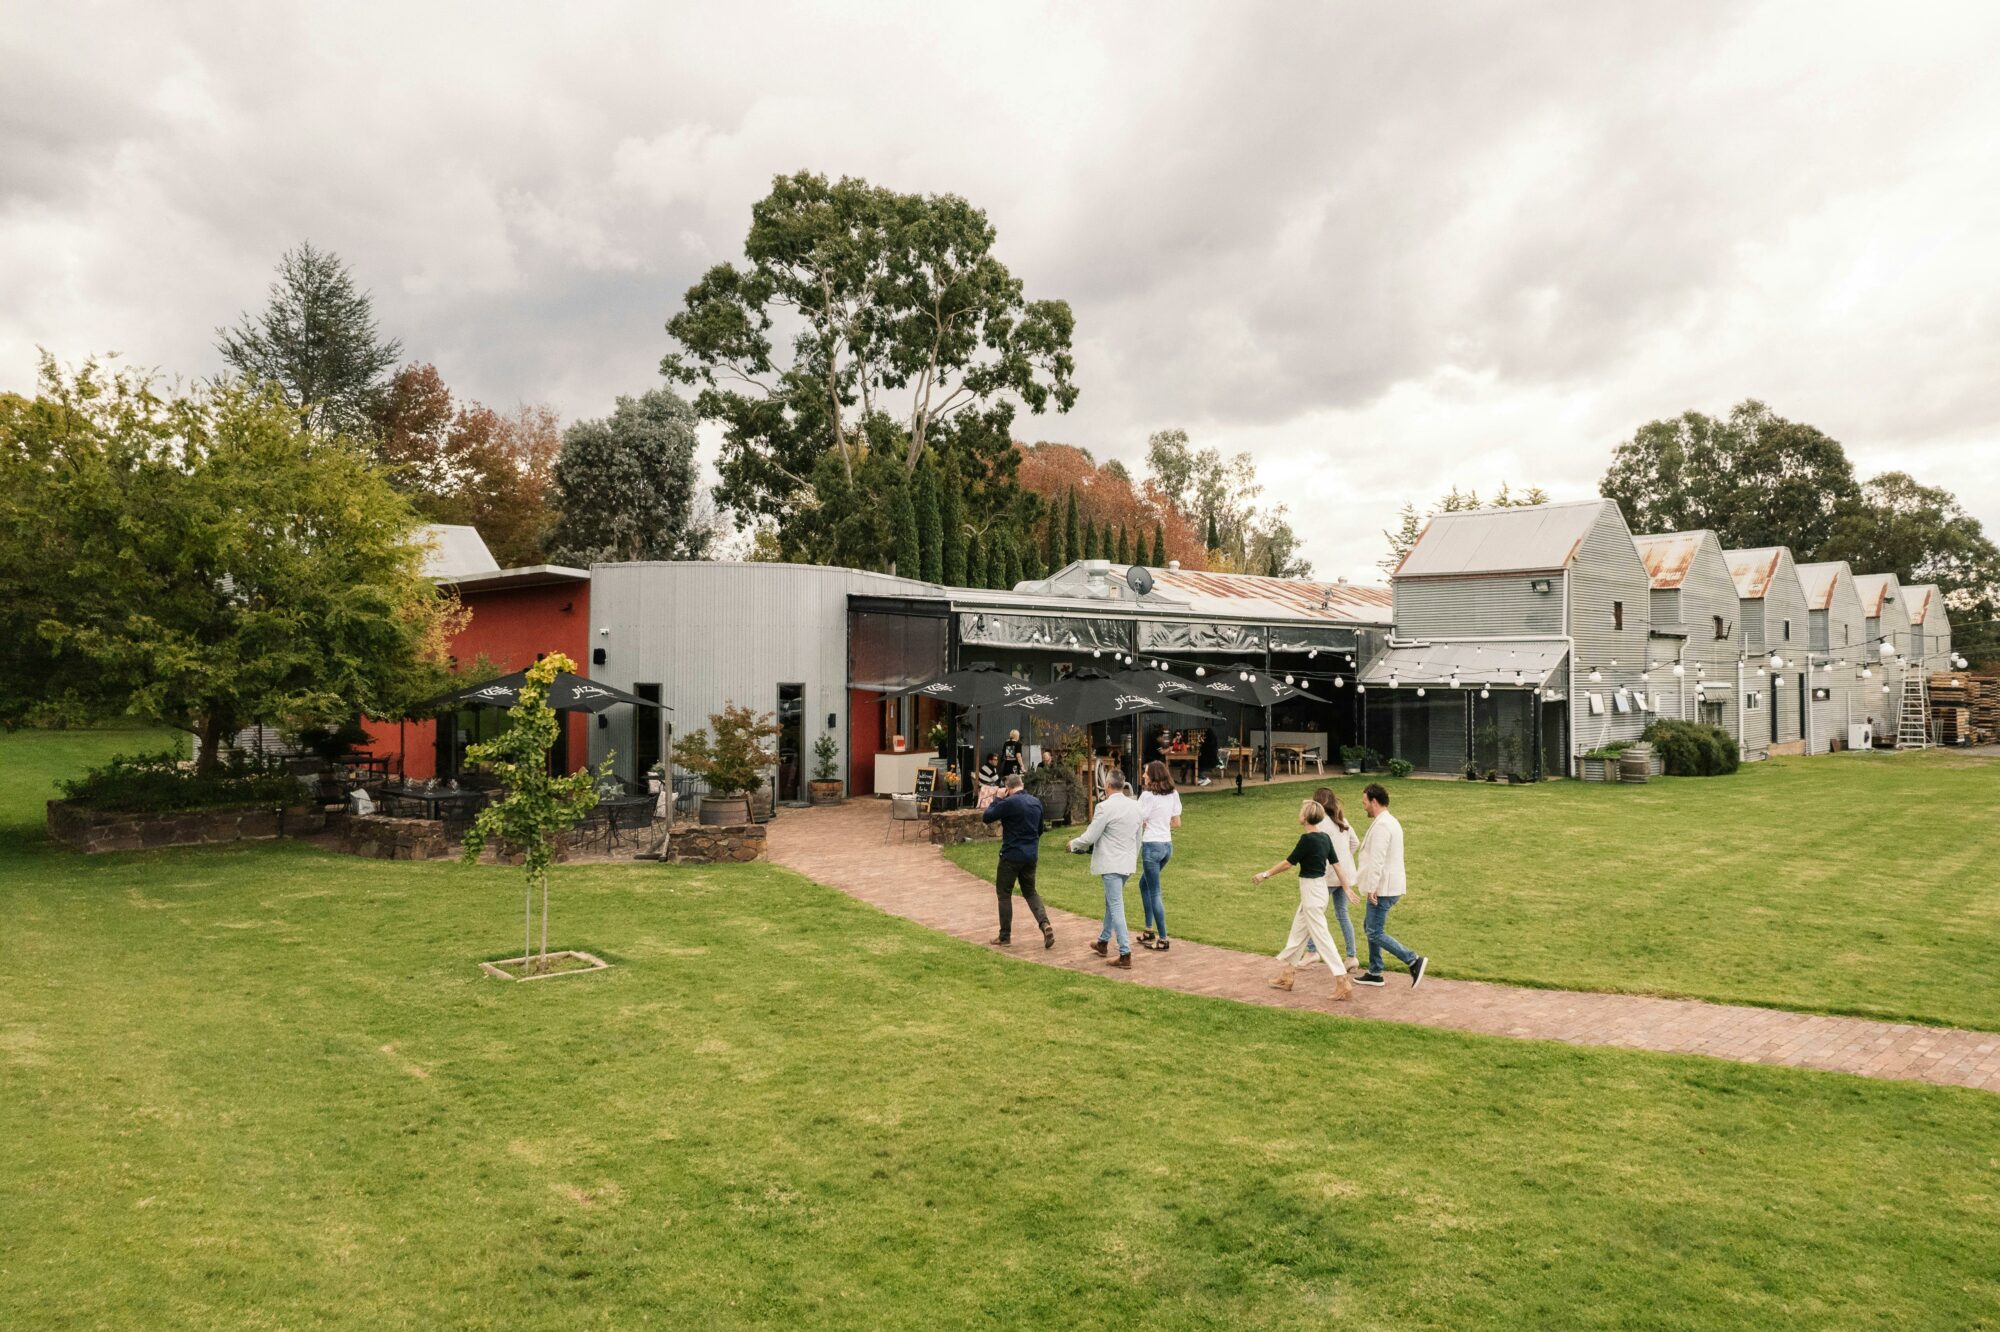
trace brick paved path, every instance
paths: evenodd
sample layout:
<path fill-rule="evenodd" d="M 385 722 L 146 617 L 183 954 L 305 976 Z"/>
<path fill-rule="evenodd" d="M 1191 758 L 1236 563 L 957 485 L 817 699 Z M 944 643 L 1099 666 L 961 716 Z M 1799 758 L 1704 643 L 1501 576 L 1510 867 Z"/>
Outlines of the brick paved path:
<path fill-rule="evenodd" d="M 1016 900 L 1014 941 L 1005 951 L 1009 956 L 1188 993 L 1479 1033 L 1689 1054 L 2000 1091 L 2000 1034 L 1651 997 L 1538 989 L 1432 977 L 1414 991 L 1398 972 L 1382 990 L 1358 986 L 1352 1003 L 1332 1003 L 1330 976 L 1322 966 L 1303 969 L 1293 993 L 1275 991 L 1266 984 L 1279 968 L 1267 957 L 1181 940 L 1165 955 L 1135 949 L 1133 971 L 1113 970 L 1088 949 L 1101 923 L 1050 908 L 1058 944 L 1045 951 L 1032 917 Z M 886 801 L 856 800 L 841 806 L 788 810 L 769 826 L 770 859 L 862 901 L 955 937 L 984 944 L 997 932 L 993 886 L 961 870 L 915 833 L 901 844 L 889 829 Z M 1138 911 L 1136 884 L 1128 893 L 1128 912 Z"/>

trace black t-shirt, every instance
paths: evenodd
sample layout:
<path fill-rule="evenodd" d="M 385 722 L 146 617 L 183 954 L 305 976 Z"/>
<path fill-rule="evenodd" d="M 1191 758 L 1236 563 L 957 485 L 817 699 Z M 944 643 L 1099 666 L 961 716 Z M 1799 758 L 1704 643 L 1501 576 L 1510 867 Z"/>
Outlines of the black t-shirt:
<path fill-rule="evenodd" d="M 1328 867 L 1333 857 L 1333 847 L 1327 834 L 1320 832 L 1305 832 L 1299 838 L 1297 843 L 1286 860 L 1297 868 L 1301 878 L 1324 878 L 1328 873 Z"/>
<path fill-rule="evenodd" d="M 1002 743 L 1000 770 L 1002 776 L 1021 770 L 1022 742 L 1010 739 Z"/>

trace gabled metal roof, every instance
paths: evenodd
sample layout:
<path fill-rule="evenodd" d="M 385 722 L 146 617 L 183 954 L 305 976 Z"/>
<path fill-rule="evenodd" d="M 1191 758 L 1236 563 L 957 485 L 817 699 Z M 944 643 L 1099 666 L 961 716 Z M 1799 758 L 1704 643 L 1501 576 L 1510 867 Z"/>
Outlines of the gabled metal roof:
<path fill-rule="evenodd" d="M 1838 586 L 1841 573 L 1850 569 L 1845 560 L 1794 565 L 1809 609 L 1830 610 Z"/>
<path fill-rule="evenodd" d="M 1236 574 L 1164 569 L 1150 569 L 1156 588 L 1199 612 L 1239 616 L 1269 616 L 1376 625 L 1388 625 L 1392 621 L 1393 597 L 1387 586 Z M 1123 579 L 1125 566 L 1113 566 L 1114 576 Z"/>
<path fill-rule="evenodd" d="M 465 576 L 498 572 L 500 567 L 476 529 L 469 525 L 426 524 L 419 527 L 414 535 L 418 541 L 428 543 L 423 572 L 434 579 L 452 579 Z"/>
<path fill-rule="evenodd" d="M 1654 589 L 1672 589 L 1681 587 L 1695 560 L 1705 539 L 1714 540 L 1712 532 L 1702 529 L 1674 533 L 1634 536 L 1634 542 Z"/>
<path fill-rule="evenodd" d="M 1434 515 L 1393 575 L 1394 579 L 1478 574 L 1543 572 L 1567 570 L 1586 536 L 1602 516 L 1609 501 L 1600 499 L 1529 506 L 1486 509 Z"/>
<path fill-rule="evenodd" d="M 1786 547 L 1766 547 L 1725 551 L 1724 555 L 1740 599 L 1761 599 L 1767 595 L 1782 565 Z"/>
<path fill-rule="evenodd" d="M 1880 618 L 1884 613 L 1885 607 L 1899 595 L 1900 585 L 1896 575 L 1890 574 L 1858 574 L 1854 576 L 1856 589 L 1863 606 L 1864 615 L 1869 618 Z"/>
<path fill-rule="evenodd" d="M 1904 585 L 1902 589 L 1904 603 L 1913 626 L 1923 624 L 1927 619 L 1933 600 L 1942 601 L 1936 585 L 1925 584 Z"/>

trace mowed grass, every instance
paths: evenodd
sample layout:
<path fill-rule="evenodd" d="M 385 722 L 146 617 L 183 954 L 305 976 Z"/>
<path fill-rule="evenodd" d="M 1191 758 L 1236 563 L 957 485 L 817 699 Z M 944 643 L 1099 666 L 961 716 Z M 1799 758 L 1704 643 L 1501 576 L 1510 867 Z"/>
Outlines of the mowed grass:
<path fill-rule="evenodd" d="M 7 783 L 0 871 L 10 953 L 0 1007 L 0 1325 L 11 1327 L 666 1327 L 1665 1328 L 1992 1327 L 2000 1295 L 2000 1098 L 1985 1093 L 1446 1033 L 1204 1000 L 1019 964 L 929 933 L 772 867 L 559 869 L 552 940 L 612 958 L 611 971 L 521 985 L 482 978 L 475 963 L 517 947 L 518 879 L 507 869 L 353 861 L 292 844 L 81 859 L 37 842 L 23 776 Z"/>
<path fill-rule="evenodd" d="M 1388 783 L 1405 831 L 1410 894 L 1391 916 L 1390 933 L 1431 957 L 1435 975 L 1590 990 L 1642 992 L 2000 1030 L 2000 761 L 1935 752 L 1772 759 L 1725 778 L 1656 780 L 1640 787 L 1567 782 L 1528 787 L 1419 780 Z M 1186 815 L 1164 883 L 1170 934 L 1256 952 L 1280 950 L 1296 904 L 1295 882 L 1249 880 L 1290 850 L 1299 806 L 1313 786 L 1251 784 L 1245 796 L 1184 792 Z M 1061 854 L 1071 829 L 1052 832 L 1044 849 L 1041 890 L 1052 902 L 1087 915 L 1102 915 L 1102 892 L 1083 859 Z M 958 864 L 989 878 L 998 852 L 990 842 L 951 849 Z M 1330 779 L 1358 830 L 1365 830 L 1360 778 Z M 1138 893 L 1127 889 L 1128 918 L 1140 924 Z"/>

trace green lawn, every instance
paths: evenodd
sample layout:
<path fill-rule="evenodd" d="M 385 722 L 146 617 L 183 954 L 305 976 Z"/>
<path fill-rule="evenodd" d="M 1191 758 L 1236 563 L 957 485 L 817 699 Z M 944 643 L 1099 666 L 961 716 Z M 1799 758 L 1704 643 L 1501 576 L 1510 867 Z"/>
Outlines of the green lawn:
<path fill-rule="evenodd" d="M 553 938 L 612 958 L 612 971 L 518 986 L 480 977 L 475 963 L 516 947 L 517 879 L 506 869 L 352 861 L 291 844 L 80 859 L 35 840 L 36 769 L 59 765 L 50 737 L 0 738 L 0 881 L 10 958 L 0 1008 L 0 1327 L 803 1327 L 1662 1328 L 1994 1326 L 2000 1293 L 2000 1098 L 1985 1093 L 1438 1032 L 1179 996 L 1017 963 L 927 932 L 768 866 L 686 871 L 643 866 L 558 870 Z"/>
<path fill-rule="evenodd" d="M 1392 784 L 1392 800 L 1405 828 L 1411 893 L 1392 918 L 1391 933 L 1432 957 L 1436 975 L 1593 990 L 1635 991 L 2000 1030 L 2000 761 L 1935 753 L 1774 759 L 1725 778 L 1660 780 L 1638 787 L 1566 782 L 1529 787 L 1415 780 Z M 1293 882 L 1250 883 L 1250 876 L 1287 853 L 1295 837 L 1298 804 L 1311 788 L 1252 785 L 1248 794 L 1190 794 L 1164 887 L 1170 934 L 1272 954 L 1282 946 L 1297 900 Z M 1086 915 L 1102 914 L 1102 892 L 1083 859 L 1062 857 L 1059 831 L 1046 846 L 1041 887 L 1052 902 Z M 990 878 L 997 851 L 990 842 L 951 850 L 957 863 Z M 1360 829 L 1362 779 L 1332 781 Z M 1128 917 L 1140 920 L 1137 890 L 1127 890 Z"/>

